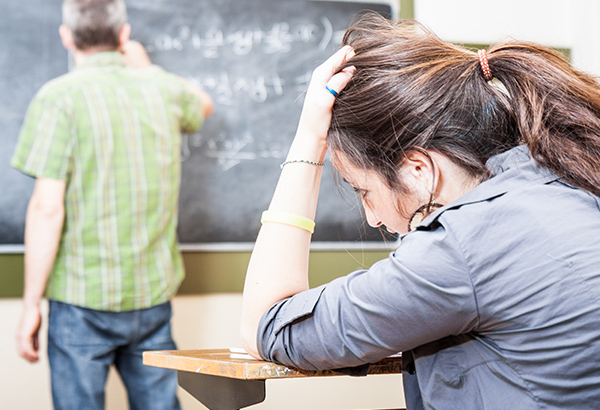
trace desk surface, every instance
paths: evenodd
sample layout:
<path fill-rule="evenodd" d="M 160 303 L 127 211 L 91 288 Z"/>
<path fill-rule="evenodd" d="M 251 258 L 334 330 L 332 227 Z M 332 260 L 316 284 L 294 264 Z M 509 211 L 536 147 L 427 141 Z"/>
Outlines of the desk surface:
<path fill-rule="evenodd" d="M 212 350 L 185 350 L 163 351 L 146 351 L 143 355 L 143 363 L 146 365 L 195 373 L 206 374 L 244 380 L 260 380 L 280 378 L 331 376 L 337 376 L 341 374 L 330 371 L 306 371 L 290 368 L 272 363 L 253 359 L 246 355 L 234 352 L 229 349 L 214 349 Z M 370 366 L 368 374 L 388 374 L 401 373 L 401 355 L 387 357 L 381 361 Z"/>

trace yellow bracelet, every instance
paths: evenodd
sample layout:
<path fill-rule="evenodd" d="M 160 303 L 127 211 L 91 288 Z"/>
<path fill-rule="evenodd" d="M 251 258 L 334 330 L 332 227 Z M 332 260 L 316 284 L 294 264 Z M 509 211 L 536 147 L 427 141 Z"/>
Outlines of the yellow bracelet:
<path fill-rule="evenodd" d="M 261 222 L 262 223 L 268 222 L 284 224 L 300 228 L 307 231 L 312 234 L 314 232 L 315 222 L 308 218 L 302 216 L 280 212 L 267 210 L 262 213 Z"/>

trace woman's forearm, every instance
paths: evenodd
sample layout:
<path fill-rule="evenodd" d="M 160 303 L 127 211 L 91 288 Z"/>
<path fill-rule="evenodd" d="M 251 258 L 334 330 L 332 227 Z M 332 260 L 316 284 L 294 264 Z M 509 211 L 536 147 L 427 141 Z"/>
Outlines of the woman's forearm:
<path fill-rule="evenodd" d="M 249 263 L 244 290 L 242 325 L 242 340 L 247 351 L 256 356 L 256 330 L 262 314 L 276 301 L 308 289 L 308 268 L 311 234 L 304 229 L 284 224 L 267 222 L 262 225 Z M 286 165 L 283 169 L 270 206 L 269 210 L 308 218 L 314 221 L 322 171 L 322 167 L 307 163 L 299 162 Z M 322 163 L 325 153 L 324 147 L 310 147 L 295 142 L 290 150 L 288 160 L 300 159 Z"/>
<path fill-rule="evenodd" d="M 331 92 L 325 89 L 326 85 L 339 91 L 347 84 L 353 73 L 353 69 L 348 69 L 338 72 L 339 68 L 353 53 L 350 48 L 343 48 L 315 70 L 307 93 L 297 132 L 287 157 L 286 161 L 310 161 L 285 164 L 268 210 L 314 220 L 317 205 L 322 167 L 314 163 L 323 164 L 326 152 L 326 138 L 331 119 L 331 112 L 335 99 Z M 277 301 L 308 289 L 308 269 L 311 233 L 299 227 L 280 223 L 266 222 L 261 228 L 249 264 L 244 289 L 241 333 L 243 345 L 251 355 L 258 357 L 256 341 L 259 322 L 265 311 Z"/>

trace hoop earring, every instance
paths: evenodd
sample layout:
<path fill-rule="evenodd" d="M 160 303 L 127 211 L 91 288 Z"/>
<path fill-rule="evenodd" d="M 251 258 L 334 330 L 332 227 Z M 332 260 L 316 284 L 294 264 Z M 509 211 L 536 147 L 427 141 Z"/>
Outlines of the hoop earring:
<path fill-rule="evenodd" d="M 443 207 L 443 205 L 432 201 L 434 199 L 431 198 L 430 202 L 419 207 L 412 213 L 409 219 L 407 227 L 409 233 L 417 226 L 428 216 L 437 209 Z"/>

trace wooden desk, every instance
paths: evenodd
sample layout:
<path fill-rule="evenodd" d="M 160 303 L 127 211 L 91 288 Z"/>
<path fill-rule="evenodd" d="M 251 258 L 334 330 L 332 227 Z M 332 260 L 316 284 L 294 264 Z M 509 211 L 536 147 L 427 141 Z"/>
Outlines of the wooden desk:
<path fill-rule="evenodd" d="M 178 382 L 180 386 L 211 410 L 235 410 L 262 402 L 266 398 L 265 380 L 286 378 L 340 376 L 340 374 L 330 371 L 317 372 L 313 371 L 304 371 L 253 359 L 243 354 L 233 352 L 228 349 L 210 350 L 146 351 L 143 355 L 143 363 L 146 365 L 177 370 L 178 376 Z M 388 374 L 401 373 L 401 356 L 392 356 L 370 366 L 368 374 Z"/>

